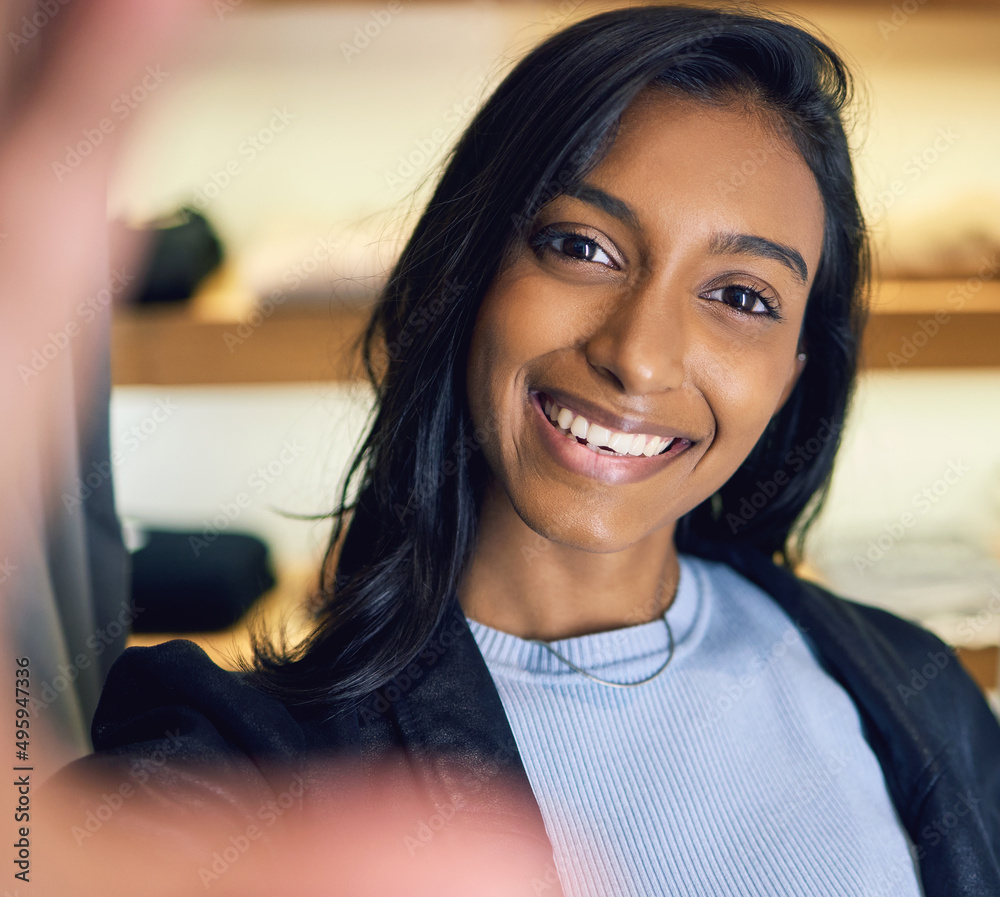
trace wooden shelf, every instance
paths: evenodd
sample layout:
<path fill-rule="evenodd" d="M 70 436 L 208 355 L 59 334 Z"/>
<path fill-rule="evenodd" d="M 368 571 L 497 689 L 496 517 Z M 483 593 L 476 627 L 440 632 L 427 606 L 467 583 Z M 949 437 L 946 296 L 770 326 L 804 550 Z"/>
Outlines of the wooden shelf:
<path fill-rule="evenodd" d="M 950 367 L 959 368 L 1000 366 L 1000 282 L 972 277 L 953 280 L 885 281 L 877 285 L 872 298 L 872 314 L 866 331 L 863 352 L 863 368 L 868 369 L 908 370 L 922 368 Z"/>
<path fill-rule="evenodd" d="M 188 307 L 150 310 L 134 308 L 117 309 L 112 330 L 113 377 L 116 385 L 171 385 L 343 381 L 361 377 L 360 355 L 355 345 L 367 322 L 368 310 L 359 304 L 333 305 L 325 304 L 278 307 L 271 315 L 246 322 L 198 319 Z M 866 335 L 862 364 L 867 369 L 907 370 L 944 367 L 1000 367 L 1000 283 L 962 280 L 892 281 L 880 283 L 873 298 L 873 311 Z"/>
<path fill-rule="evenodd" d="M 149 310 L 128 308 L 117 310 L 112 325 L 112 374 L 115 385 L 173 385 L 342 381 L 360 378 L 362 371 L 357 343 L 368 320 L 368 312 L 358 307 L 277 309 L 270 317 L 258 319 L 258 326 L 248 323 L 198 320 L 186 308 Z"/>

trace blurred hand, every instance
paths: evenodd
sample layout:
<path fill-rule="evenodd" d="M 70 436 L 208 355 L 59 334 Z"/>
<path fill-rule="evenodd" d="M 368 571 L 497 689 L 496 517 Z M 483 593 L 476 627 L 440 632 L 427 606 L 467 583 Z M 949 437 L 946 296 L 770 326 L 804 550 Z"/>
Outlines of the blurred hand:
<path fill-rule="evenodd" d="M 78 304 L 109 284 L 109 232 L 106 217 L 106 187 L 128 120 L 102 131 L 112 101 L 141 81 L 146 67 L 164 63 L 210 4 L 196 0 L 50 0 L 44 6 L 9 0 L 0 16 L 6 43 L 0 49 L 0 350 L 0 413 L 3 424 L 0 495 L 7 496 L 22 482 L 47 475 L 44 451 L 66 402 L 65 381 L 18 372 L 37 348 L 64 338 L 69 324 L 79 326 Z M 266 840 L 252 837 L 227 814 L 203 810 L 171 830 L 169 806 L 137 805 L 93 836 L 79 841 L 72 832 L 85 819 L 88 798 L 56 790 L 47 797 L 43 813 L 32 803 L 30 835 L 32 866 L 30 882 L 7 880 L 8 893 L 88 897 L 204 894 L 261 895 L 480 895 L 557 894 L 545 839 L 512 848 L 478 826 L 440 816 L 440 808 L 387 775 L 373 800 L 371 783 L 362 791 L 351 774 L 331 767 L 329 777 L 339 798 L 321 822 L 304 818 L 273 829 Z M 6 510 L 0 518 L 0 557 L 18 557 L 18 535 L 39 531 Z M 33 800 L 55 749 L 33 728 L 31 746 Z M 7 825 L 3 858 L 8 871 L 18 852 L 17 823 Z M 11 672 L 15 646 L 0 632 L 0 655 Z M 88 353 L 88 335 L 83 329 L 72 336 L 74 352 Z M 88 393 L 85 382 L 76 384 L 78 396 Z M 128 259 L 119 254 L 115 263 L 128 268 Z M 4 759 L 14 760 L 11 741 Z"/>
<path fill-rule="evenodd" d="M 328 897 L 512 897 L 560 894 L 547 838 L 518 812 L 527 795 L 517 794 L 498 778 L 454 800 L 435 805 L 405 762 L 386 766 L 376 775 L 334 764 L 309 764 L 305 774 L 269 775 L 270 780 L 289 784 L 285 790 L 260 792 L 242 774 L 229 778 L 218 770 L 181 775 L 167 790 L 147 789 L 120 767 L 75 783 L 60 782 L 59 803 L 53 807 L 51 793 L 44 793 L 45 831 L 37 856 L 38 880 L 48 893 L 81 897 L 174 897 L 207 893 L 235 897 L 286 895 Z"/>

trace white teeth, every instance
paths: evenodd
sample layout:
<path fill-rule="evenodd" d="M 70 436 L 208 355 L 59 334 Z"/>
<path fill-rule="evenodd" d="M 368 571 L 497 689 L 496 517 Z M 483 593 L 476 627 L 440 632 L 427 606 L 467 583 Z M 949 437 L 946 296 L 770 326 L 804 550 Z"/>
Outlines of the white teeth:
<path fill-rule="evenodd" d="M 588 441 L 599 447 L 604 446 L 608 446 L 611 435 L 611 431 L 599 425 L 591 424 L 588 431 L 587 437 Z"/>
<path fill-rule="evenodd" d="M 643 434 L 629 434 L 612 431 L 602 426 L 590 423 L 587 419 L 567 408 L 561 407 L 550 399 L 546 398 L 543 407 L 546 414 L 557 426 L 574 437 L 585 440 L 585 446 L 596 453 L 612 455 L 644 456 L 648 457 L 664 453 L 673 442 L 673 438 L 667 439 L 657 436 L 647 436 Z"/>
<path fill-rule="evenodd" d="M 633 441 L 633 437 L 627 434 L 617 432 L 612 434 L 609 441 L 605 444 L 620 454 L 626 454 Z"/>
<path fill-rule="evenodd" d="M 575 436 L 579 438 L 586 439 L 589 426 L 588 421 L 581 416 L 577 415 L 573 420 L 569 431 Z"/>
<path fill-rule="evenodd" d="M 644 434 L 639 434 L 634 437 L 633 445 L 628 449 L 628 454 L 634 456 L 642 455 L 645 444 L 646 438 Z"/>

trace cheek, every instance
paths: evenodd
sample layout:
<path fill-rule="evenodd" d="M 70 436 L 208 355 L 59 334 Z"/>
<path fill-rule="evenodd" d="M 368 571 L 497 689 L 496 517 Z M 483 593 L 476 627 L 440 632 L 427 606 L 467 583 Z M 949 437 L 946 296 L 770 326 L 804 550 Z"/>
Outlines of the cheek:
<path fill-rule="evenodd" d="M 502 357 L 501 344 L 495 331 L 488 326 L 484 327 L 477 323 L 470 348 L 469 363 L 467 367 L 467 388 L 468 402 L 474 428 L 478 431 L 484 429 L 493 430 L 497 397 L 496 392 L 499 375 L 498 367 Z"/>
<path fill-rule="evenodd" d="M 734 471 L 750 451 L 777 410 L 788 376 L 789 366 L 784 363 L 785 352 L 774 351 L 768 352 L 749 352 L 727 357 L 716 354 L 703 360 L 703 392 L 709 403 L 716 424 L 715 447 L 734 452 L 729 464 Z"/>
<path fill-rule="evenodd" d="M 524 321 L 533 320 L 517 292 L 509 289 L 496 289 L 485 297 L 479 312 L 471 341 L 467 371 L 467 387 L 470 409 L 477 426 L 488 427 L 511 399 L 518 384 L 518 373 L 525 360 L 534 357 L 533 335 L 539 328 L 525 328 Z"/>
<path fill-rule="evenodd" d="M 573 345 L 576 328 L 575 317 L 578 309 L 571 292 L 552 284 L 549 279 L 541 276 L 524 276 L 514 281 L 490 310 L 490 319 L 498 337 L 506 341 L 512 361 L 540 358 L 555 347 Z"/>
<path fill-rule="evenodd" d="M 502 393 L 513 385 L 512 380 L 525 365 L 548 354 L 558 347 L 572 344 L 571 333 L 572 326 L 565 299 L 560 303 L 559 298 L 545 283 L 529 277 L 503 280 L 484 300 L 478 316 L 470 354 L 469 375 L 474 375 L 495 394 Z"/>

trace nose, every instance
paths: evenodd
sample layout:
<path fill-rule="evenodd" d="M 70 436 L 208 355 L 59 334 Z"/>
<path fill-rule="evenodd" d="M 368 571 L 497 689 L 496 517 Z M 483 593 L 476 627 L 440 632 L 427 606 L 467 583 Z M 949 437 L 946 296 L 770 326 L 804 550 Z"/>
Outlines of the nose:
<path fill-rule="evenodd" d="M 685 374 L 686 328 L 680 308 L 670 309 L 664 297 L 665 286 L 649 284 L 644 288 L 635 290 L 611 303 L 607 312 L 585 345 L 586 356 L 591 366 L 603 376 L 613 380 L 616 386 L 627 394 L 640 395 L 678 388 L 683 383 Z"/>

